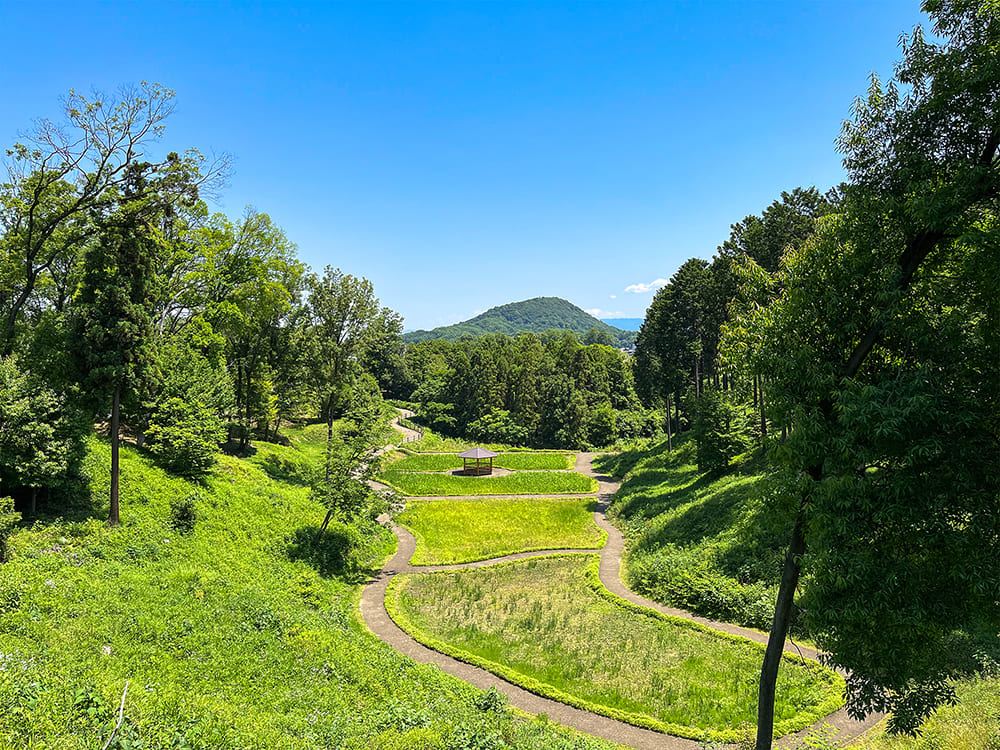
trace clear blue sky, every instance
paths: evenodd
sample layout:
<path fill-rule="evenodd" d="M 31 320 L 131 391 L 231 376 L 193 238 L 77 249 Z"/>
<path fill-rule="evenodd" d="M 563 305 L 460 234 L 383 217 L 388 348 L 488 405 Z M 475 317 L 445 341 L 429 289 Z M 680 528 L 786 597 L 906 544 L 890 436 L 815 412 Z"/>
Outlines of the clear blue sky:
<path fill-rule="evenodd" d="M 887 77 L 898 54 L 898 35 L 922 21 L 916 0 L 759 2 L 397 3 L 27 2 L 0 2 L 0 144 L 7 146 L 38 117 L 57 117 L 60 97 L 70 88 L 108 90 L 147 79 L 177 90 L 177 110 L 168 122 L 164 147 L 233 153 L 236 172 L 216 208 L 236 217 L 249 204 L 270 215 L 299 247 L 300 257 L 318 271 L 327 263 L 371 280 L 381 301 L 404 315 L 407 329 L 453 323 L 495 305 L 541 295 L 561 296 L 604 317 L 641 317 L 653 293 L 624 290 L 668 278 L 690 256 L 709 258 L 735 222 L 797 185 L 829 188 L 845 176 L 833 144 L 854 97 L 864 92 L 871 71 Z"/>

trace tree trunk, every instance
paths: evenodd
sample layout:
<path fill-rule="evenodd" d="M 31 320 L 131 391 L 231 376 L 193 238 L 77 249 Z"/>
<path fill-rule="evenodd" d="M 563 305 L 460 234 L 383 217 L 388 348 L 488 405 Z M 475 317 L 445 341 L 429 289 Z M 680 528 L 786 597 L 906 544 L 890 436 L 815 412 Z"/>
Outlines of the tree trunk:
<path fill-rule="evenodd" d="M 668 452 L 672 452 L 672 438 L 671 417 L 670 413 L 671 407 L 671 401 L 669 391 L 666 395 L 667 430 Z"/>
<path fill-rule="evenodd" d="M 32 486 L 31 491 L 30 514 L 34 518 L 37 514 L 37 488 Z"/>
<path fill-rule="evenodd" d="M 676 397 L 674 401 L 675 416 L 677 427 L 678 434 L 680 432 L 680 423 L 679 401 Z"/>
<path fill-rule="evenodd" d="M 325 517 L 317 534 L 317 540 L 320 539 L 327 528 L 333 514 L 333 510 L 329 509 Z"/>
<path fill-rule="evenodd" d="M 806 550 L 804 505 L 799 511 L 792 537 L 786 556 L 776 603 L 774 618 L 767 645 L 761 672 L 759 690 L 756 750 L 770 750 L 772 743 L 776 681 L 791 617 L 795 590 L 797 586 L 801 569 L 801 558 Z"/>
<path fill-rule="evenodd" d="M 114 390 L 110 429 L 111 449 L 110 510 L 108 522 L 109 526 L 115 526 L 120 523 L 119 510 L 119 431 L 120 407 L 120 387 L 116 386 Z"/>

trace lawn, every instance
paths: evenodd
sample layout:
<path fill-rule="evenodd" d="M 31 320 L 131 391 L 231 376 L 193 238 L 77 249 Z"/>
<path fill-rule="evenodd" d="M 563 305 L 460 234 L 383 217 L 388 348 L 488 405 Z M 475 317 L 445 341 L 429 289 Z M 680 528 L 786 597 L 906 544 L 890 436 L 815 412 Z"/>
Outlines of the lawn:
<path fill-rule="evenodd" d="M 527 470 L 572 470 L 576 455 L 561 453 L 514 452 L 499 454 L 493 461 L 494 466 L 514 471 Z M 437 453 L 422 453 L 406 456 L 387 467 L 394 471 L 425 472 L 450 471 L 463 468 L 463 461 L 457 454 Z"/>
<path fill-rule="evenodd" d="M 605 543 L 606 533 L 599 529 L 593 519 L 594 501 L 587 499 L 556 499 L 552 498 L 524 499 L 501 499 L 410 501 L 405 512 L 395 520 L 411 530 L 417 538 L 417 549 L 412 561 L 416 565 L 446 564 L 488 559 L 516 552 L 545 549 L 581 549 L 600 548 Z"/>
<path fill-rule="evenodd" d="M 379 475 L 379 480 L 408 496 L 453 496 L 553 494 L 585 494 L 598 492 L 598 484 L 596 480 L 581 474 L 569 472 L 522 472 L 501 476 L 468 477 L 445 474 L 429 474 L 388 470 Z"/>
<path fill-rule="evenodd" d="M 313 750 L 319 748 L 424 750 L 464 746 L 471 736 L 488 746 L 561 750 L 608 749 L 609 744 L 515 717 L 486 698 L 484 693 L 433 668 L 417 664 L 374 638 L 359 621 L 357 598 L 368 564 L 389 554 L 394 541 L 387 531 L 359 537 L 334 523 L 321 542 L 314 541 L 324 509 L 309 499 L 308 487 L 273 480 L 251 462 L 226 456 L 202 485 L 167 475 L 130 446 L 122 448 L 121 527 L 106 527 L 109 448 L 103 441 L 92 439 L 84 466 L 92 493 L 86 503 L 22 525 L 10 539 L 11 561 L 0 565 L 0 748 L 81 750 L 105 745 L 128 680 L 124 722 L 113 747 L 173 748 L 177 750 Z M 198 492 L 194 529 L 186 533 L 172 527 L 170 501 Z M 351 537 L 362 542 L 352 565 L 344 565 L 341 553 Z"/>
<path fill-rule="evenodd" d="M 756 721 L 757 691 L 763 647 L 745 640 L 719 635 L 688 622 L 667 618 L 615 599 L 596 580 L 596 555 L 573 555 L 541 558 L 464 571 L 405 575 L 394 580 L 388 603 L 397 622 L 419 640 L 483 666 L 535 692 L 650 728 L 703 740 L 732 741 L 739 736 L 741 723 Z M 813 663 L 808 668 L 786 658 L 779 676 L 775 727 L 783 734 L 806 726 L 840 706 L 842 680 L 832 672 Z"/>

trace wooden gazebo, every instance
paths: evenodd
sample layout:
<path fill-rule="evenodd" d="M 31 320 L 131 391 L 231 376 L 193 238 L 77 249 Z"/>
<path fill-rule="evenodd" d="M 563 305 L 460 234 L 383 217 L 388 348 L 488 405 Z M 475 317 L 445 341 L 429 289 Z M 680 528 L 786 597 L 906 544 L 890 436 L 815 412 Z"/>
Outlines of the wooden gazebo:
<path fill-rule="evenodd" d="M 477 447 L 458 454 L 463 460 L 463 473 L 467 475 L 473 475 L 478 476 L 487 475 L 491 475 L 493 470 L 493 460 L 498 454 L 480 447 Z"/>

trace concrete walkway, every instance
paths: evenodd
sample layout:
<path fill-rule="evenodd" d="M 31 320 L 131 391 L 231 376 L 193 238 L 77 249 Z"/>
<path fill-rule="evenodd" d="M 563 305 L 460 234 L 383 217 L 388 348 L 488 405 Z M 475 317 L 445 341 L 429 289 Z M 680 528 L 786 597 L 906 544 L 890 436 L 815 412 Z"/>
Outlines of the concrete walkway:
<path fill-rule="evenodd" d="M 626 587 L 620 577 L 625 544 L 621 532 L 607 520 L 605 513 L 620 484 L 610 477 L 596 474 L 593 467 L 594 453 L 577 453 L 575 471 L 598 479 L 599 486 L 594 521 L 609 534 L 603 549 L 564 549 L 517 553 L 487 560 L 460 564 L 414 567 L 410 563 L 417 543 L 410 532 L 396 525 L 386 516 L 379 520 L 387 524 L 399 542 L 396 553 L 362 591 L 361 612 L 367 627 L 384 642 L 418 662 L 434 664 L 443 670 L 481 689 L 494 687 L 508 698 L 512 706 L 532 714 L 546 713 L 550 720 L 592 735 L 640 750 L 698 750 L 702 745 L 698 742 L 637 727 L 533 694 L 486 671 L 432 650 L 415 641 L 394 623 L 385 609 L 386 590 L 392 577 L 401 573 L 430 572 L 482 567 L 499 563 L 560 552 L 579 552 L 600 553 L 599 577 L 602 584 L 614 594 L 633 603 L 673 616 L 700 623 L 713 629 L 740 636 L 762 643 L 768 641 L 766 633 L 699 617 L 683 610 L 668 607 L 639 596 Z M 827 724 L 835 733 L 832 739 L 842 744 L 859 735 L 877 722 L 881 716 L 873 716 L 862 722 L 853 721 L 843 708 L 814 725 L 774 743 L 779 746 L 794 747 L 796 740 Z M 813 659 L 818 657 L 813 649 L 786 642 L 786 650 Z"/>

